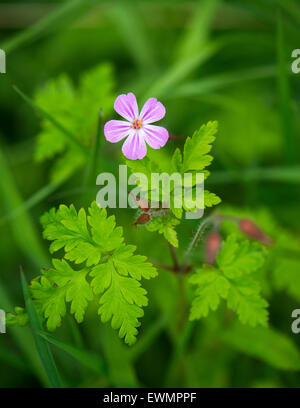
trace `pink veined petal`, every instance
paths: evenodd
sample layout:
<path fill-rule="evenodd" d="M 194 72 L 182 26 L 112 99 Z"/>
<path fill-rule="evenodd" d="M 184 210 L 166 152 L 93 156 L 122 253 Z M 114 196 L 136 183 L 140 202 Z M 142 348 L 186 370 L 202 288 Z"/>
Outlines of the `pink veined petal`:
<path fill-rule="evenodd" d="M 145 157 L 147 150 L 146 144 L 143 136 L 141 132 L 139 131 L 131 131 L 130 134 L 124 143 L 122 147 L 122 151 L 125 157 L 126 157 L 131 160 L 141 159 Z"/>
<path fill-rule="evenodd" d="M 140 118 L 143 122 L 144 124 L 156 122 L 164 117 L 166 112 L 164 105 L 155 98 L 149 98 L 145 103 L 142 109 L 140 114 Z"/>
<path fill-rule="evenodd" d="M 117 97 L 114 103 L 114 108 L 117 113 L 126 119 L 131 122 L 136 118 L 137 118 L 139 113 L 138 111 L 138 107 L 135 95 L 133 93 L 129 93 L 127 94 L 122 94 Z"/>
<path fill-rule="evenodd" d="M 164 146 L 168 140 L 169 136 L 168 132 L 164 127 L 153 125 L 146 125 L 143 127 L 144 137 L 144 138 L 147 143 L 150 147 L 154 149 L 158 149 Z"/>
<path fill-rule="evenodd" d="M 127 136 L 129 135 L 131 128 L 130 129 L 131 124 L 129 122 L 118 120 L 111 120 L 106 123 L 104 127 L 104 133 L 105 137 L 109 142 L 114 143 L 118 142 L 123 139 Z"/>

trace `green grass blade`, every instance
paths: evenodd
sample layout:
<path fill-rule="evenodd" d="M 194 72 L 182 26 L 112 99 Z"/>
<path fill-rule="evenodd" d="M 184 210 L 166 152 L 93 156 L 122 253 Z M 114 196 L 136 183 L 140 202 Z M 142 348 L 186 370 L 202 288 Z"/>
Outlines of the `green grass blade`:
<path fill-rule="evenodd" d="M 0 361 L 4 361 L 5 362 L 16 369 L 21 371 L 25 373 L 28 369 L 27 365 L 23 359 L 20 359 L 20 355 L 16 353 L 5 347 L 0 346 Z"/>
<path fill-rule="evenodd" d="M 172 386 L 174 378 L 176 374 L 179 363 L 182 358 L 184 358 L 184 354 L 193 331 L 195 326 L 195 322 L 190 322 L 189 320 L 181 333 L 175 338 L 175 342 L 172 354 L 170 360 L 165 379 L 165 387 L 169 387 Z"/>
<path fill-rule="evenodd" d="M 82 13 L 82 7 L 88 5 L 93 5 L 94 2 L 90 0 L 73 0 L 71 1 L 65 2 L 60 6 L 55 9 L 50 15 L 48 15 L 43 19 L 32 26 L 13 37 L 2 44 L 1 47 L 8 54 L 14 51 L 18 48 L 22 46 L 26 45 L 40 38 L 44 35 L 49 33 L 54 32 L 60 27 L 65 27 L 66 23 Z"/>
<path fill-rule="evenodd" d="M 33 341 L 32 335 L 28 327 L 8 327 L 7 330 L 7 335 L 11 337 L 12 341 L 20 351 L 26 360 L 27 370 L 36 376 L 39 380 L 41 384 L 45 386 L 49 386 L 49 382 L 48 378 L 45 373 Z M 0 280 L 0 308 L 6 311 L 13 311 L 13 304 L 14 304 L 2 282 Z"/>
<path fill-rule="evenodd" d="M 291 0 L 277 0 L 277 2 L 283 10 L 290 14 L 291 17 L 295 19 L 299 24 L 300 22 L 300 11 L 299 2 L 297 5 L 295 1 Z"/>
<path fill-rule="evenodd" d="M 299 371 L 300 369 L 300 354 L 292 336 L 282 333 L 275 329 L 258 326 L 254 328 L 245 325 L 237 324 L 233 324 L 230 328 L 220 333 L 220 339 L 230 346 L 234 349 L 251 356 L 270 365 L 278 370 Z"/>
<path fill-rule="evenodd" d="M 286 50 L 283 24 L 280 12 L 278 10 L 277 21 L 277 46 L 278 68 L 278 88 L 280 117 L 282 137 L 285 145 L 285 162 L 291 164 L 296 162 L 296 152 L 297 152 L 292 121 L 291 95 L 286 57 Z"/>
<path fill-rule="evenodd" d="M 41 240 L 31 219 L 27 212 L 24 212 L 10 222 L 14 234 L 15 240 L 21 250 L 32 262 L 35 265 L 39 268 L 43 266 L 47 266 L 49 262 L 48 256 L 41 243 Z M 7 213 L 16 209 L 22 206 L 22 199 L 16 185 L 6 160 L 4 153 L 0 150 L 0 196 L 4 207 Z"/>
<path fill-rule="evenodd" d="M 44 339 L 58 348 L 62 350 L 77 360 L 84 366 L 85 366 L 93 371 L 98 374 L 105 376 L 107 375 L 107 371 L 104 360 L 99 356 L 84 350 L 82 350 L 66 343 L 43 331 L 35 329 L 35 333 L 39 336 Z"/>
<path fill-rule="evenodd" d="M 67 139 L 71 142 L 73 146 L 77 148 L 87 157 L 89 157 L 89 150 L 66 128 L 60 123 L 51 115 L 47 112 L 41 108 L 29 97 L 23 92 L 15 85 L 12 85 L 13 89 L 20 95 L 22 99 L 32 107 L 34 111 L 38 113 L 43 117 L 48 120 L 61 132 L 65 135 Z"/>
<path fill-rule="evenodd" d="M 183 60 L 192 56 L 199 52 L 199 51 L 206 43 L 209 37 L 216 11 L 217 7 L 219 6 L 220 0 L 198 0 L 198 4 L 195 11 L 179 45 L 177 55 L 178 60 Z"/>
<path fill-rule="evenodd" d="M 195 55 L 185 60 L 179 62 L 175 64 L 169 69 L 160 77 L 159 77 L 149 89 L 145 95 L 145 99 L 155 96 L 156 97 L 166 96 L 171 89 L 179 84 L 190 74 L 198 67 L 202 64 L 209 60 L 212 56 L 216 54 L 220 47 L 220 43 L 210 43 L 201 49 L 201 51 Z"/>
<path fill-rule="evenodd" d="M 110 9 L 110 13 L 112 17 L 112 21 L 116 24 L 118 29 L 120 32 L 122 40 L 135 61 L 141 72 L 147 71 L 151 71 L 156 67 L 154 52 L 150 39 L 141 20 L 142 19 L 137 2 L 136 4 L 131 0 L 115 2 Z"/>
<path fill-rule="evenodd" d="M 282 183 L 296 184 L 300 184 L 300 166 L 293 166 L 291 167 L 283 167 L 261 168 L 254 168 L 246 170 L 240 170 L 239 175 L 234 172 L 230 171 L 214 171 L 206 181 L 207 185 L 222 184 L 222 183 L 227 184 L 231 183 L 248 181 L 250 180 L 274 182 L 275 183 L 281 182 Z"/>
<path fill-rule="evenodd" d="M 135 360 L 145 351 L 150 349 L 151 345 L 160 334 L 166 327 L 170 319 L 170 317 L 166 314 L 159 317 L 155 322 L 151 323 L 150 328 L 146 331 L 145 329 L 145 334 L 141 335 L 140 340 L 139 338 L 137 342 L 129 351 L 129 356 L 131 360 Z"/>
<path fill-rule="evenodd" d="M 59 188 L 59 186 L 63 184 L 65 180 L 61 180 L 58 182 L 50 183 L 43 187 L 26 200 L 23 201 L 23 204 L 9 212 L 0 219 L 0 227 L 6 222 L 12 220 L 20 215 L 25 212 L 31 209 L 42 201 Z"/>
<path fill-rule="evenodd" d="M 130 360 L 128 349 L 122 342 L 118 337 L 118 335 L 106 324 L 101 327 L 101 334 L 100 338 L 102 345 L 103 351 L 105 355 L 108 366 L 108 371 L 110 380 L 113 386 L 116 387 L 134 388 L 139 387 L 139 383 L 137 378 L 135 372 L 134 368 Z"/>
<path fill-rule="evenodd" d="M 44 339 L 39 336 L 33 331 L 33 334 L 37 351 L 38 351 L 39 355 L 52 387 L 59 388 L 61 387 L 61 383 L 57 371 L 53 357 L 48 344 L 45 339 Z M 31 327 L 38 330 L 43 330 L 37 313 L 32 300 L 29 293 L 28 285 L 25 276 L 21 268 L 21 283 L 26 307 L 28 314 L 29 320 Z"/>
<path fill-rule="evenodd" d="M 168 98 L 179 97 L 185 97 L 198 96 L 209 93 L 216 92 L 223 88 L 237 83 L 255 80 L 270 78 L 276 76 L 276 66 L 265 66 L 257 67 L 246 70 L 239 70 L 226 73 L 219 74 L 205 78 L 184 83 L 175 88 L 168 94 Z"/>
<path fill-rule="evenodd" d="M 179 84 L 198 67 L 209 59 L 219 50 L 221 43 L 214 43 L 208 42 L 208 39 L 212 21 L 219 0 L 205 0 L 200 2 L 199 3 L 196 12 L 179 48 L 178 55 L 174 64 L 159 78 L 158 78 L 146 93 L 145 98 L 148 98 L 154 96 L 159 97 L 167 95 L 172 89 Z"/>

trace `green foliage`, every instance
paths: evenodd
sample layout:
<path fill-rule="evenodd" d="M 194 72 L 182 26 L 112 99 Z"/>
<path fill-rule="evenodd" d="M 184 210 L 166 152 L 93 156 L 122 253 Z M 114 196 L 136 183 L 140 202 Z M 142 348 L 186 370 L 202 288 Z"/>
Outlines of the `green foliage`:
<path fill-rule="evenodd" d="M 33 307 L 16 308 L 13 314 L 7 314 L 7 333 L 0 337 L 0 387 L 50 386 L 45 374 L 54 373 L 45 344 L 33 342 L 39 338 L 49 343 L 65 387 L 156 387 L 300 387 L 298 336 L 291 332 L 291 311 L 299 306 L 300 281 L 299 208 L 299 75 L 290 75 L 291 53 L 299 37 L 300 7 L 297 0 L 276 0 L 276 14 L 271 1 L 233 1 L 205 0 L 174 2 L 108 2 L 71 0 L 48 10 L 33 7 L 42 18 L 15 33 L 9 27 L 0 29 L 5 40 L 0 47 L 13 58 L 8 75 L 1 77 L 2 106 L 0 171 L 1 243 L 0 309 L 13 312 L 13 300 L 21 294 L 16 265 L 23 264 L 29 277 L 49 261 L 34 218 L 59 196 L 67 206 L 43 217 L 44 236 L 50 240 L 53 261 L 29 287 L 23 284 L 27 304 L 34 295 Z M 188 245 L 196 229 L 194 221 L 179 222 L 191 207 L 149 212 L 139 221 L 150 221 L 132 229 L 132 211 L 116 211 L 120 224 L 127 227 L 124 236 L 105 215 L 92 226 L 87 219 L 93 215 L 74 211 L 69 204 L 88 209 L 90 193 L 76 194 L 89 187 L 99 166 L 116 174 L 118 162 L 113 159 L 121 147 L 107 143 L 102 151 L 103 125 L 95 137 L 99 107 L 104 111 L 103 122 L 111 118 L 113 103 L 113 75 L 102 73 L 83 73 L 106 58 L 114 62 L 118 93 L 135 92 L 140 106 L 149 97 L 156 97 L 165 105 L 167 113 L 163 123 L 170 133 L 170 140 L 162 150 L 147 149 L 147 160 L 130 162 L 139 171 L 168 173 L 192 171 L 194 186 L 196 171 L 203 171 L 207 178 L 210 161 L 214 155 L 215 167 L 204 186 L 221 196 L 226 206 L 213 207 L 221 201 L 212 193 L 204 191 L 205 213 L 203 223 L 211 219 L 201 231 L 195 246 Z M 255 284 L 261 288 L 259 295 L 270 303 L 270 327 L 243 325 L 227 305 L 233 284 L 242 280 L 244 298 Z M 209 317 L 188 323 L 185 313 L 193 299 L 193 286 L 185 285 L 187 277 L 202 274 L 201 283 L 194 286 Z M 144 321 L 139 343 L 129 351 L 109 324 L 101 324 L 97 315 L 98 308 L 102 316 L 123 327 L 131 340 L 138 320 Z M 144 280 L 145 264 L 126 243 L 138 243 L 139 253 L 145 253 L 163 267 L 157 279 Z M 271 240 L 259 242 L 242 232 L 238 220 L 249 217 Z M 213 267 L 203 266 L 203 259 L 209 259 L 208 250 L 211 236 L 225 243 Z M 55 337 L 37 328 L 34 308 L 45 325 L 63 323 Z M 213 116 L 221 125 L 216 142 L 213 124 L 206 125 L 192 136 L 200 121 L 204 123 Z M 167 245 L 159 245 L 158 235 L 179 247 L 170 259 Z M 142 320 L 138 317 L 147 300 L 142 286 L 149 291 L 151 306 Z M 35 152 L 38 163 L 32 163 L 32 138 L 40 124 Z M 43 118 L 38 124 L 23 100 L 28 102 Z M 31 94 L 39 87 L 34 103 L 18 90 L 18 86 Z M 17 4 L 29 15 L 32 6 L 24 0 L 18 0 Z M 235 234 L 237 244 L 226 245 L 231 234 Z M 176 255 L 183 278 L 172 264 Z M 262 253 L 266 261 L 256 270 Z M 31 313 L 29 327 L 16 327 L 28 323 L 28 309 Z M 130 316 L 123 323 L 121 312 Z M 64 191 L 59 191 L 62 181 L 66 181 Z M 258 208 L 263 202 L 270 210 Z M 46 172 L 39 171 L 41 161 Z M 186 254 L 193 247 L 192 258 Z M 209 312 L 220 303 L 215 313 Z M 227 219 L 217 216 L 226 213 Z M 213 155 L 209 150 L 214 143 Z"/>
<path fill-rule="evenodd" d="M 220 203 L 221 201 L 221 200 L 216 194 L 212 193 L 207 190 L 204 190 L 204 201 L 205 207 L 211 207 Z"/>
<path fill-rule="evenodd" d="M 92 140 L 95 134 L 100 107 L 105 115 L 111 113 L 113 104 L 114 96 L 113 92 L 114 84 L 112 69 L 109 64 L 101 64 L 82 76 L 76 88 L 70 78 L 64 74 L 55 79 L 50 81 L 36 93 L 35 100 L 37 105 L 53 117 L 78 140 L 85 146 L 90 146 Z M 62 131 L 47 119 L 43 119 L 41 123 L 42 131 L 38 134 L 35 153 L 35 157 L 37 161 L 41 162 L 47 159 L 57 158 L 51 170 L 51 181 L 58 181 L 67 177 L 73 173 L 73 172 L 87 163 L 87 158 L 81 151 L 71 144 Z"/>
<path fill-rule="evenodd" d="M 24 326 L 28 324 L 28 315 L 24 309 L 24 308 L 16 306 L 14 309 L 14 313 L 8 313 L 6 317 L 6 324 L 9 326 L 13 326 L 15 325 L 20 326 Z"/>
<path fill-rule="evenodd" d="M 269 211 L 265 208 L 247 209 L 226 206 L 221 209 L 220 213 L 225 215 L 232 214 L 240 218 L 247 218 L 253 220 L 274 241 L 273 245 L 268 248 L 268 254 L 267 261 L 264 267 L 265 279 L 264 286 L 268 287 L 269 291 L 273 288 L 286 291 L 291 297 L 297 301 L 300 299 L 300 281 L 298 272 L 300 267 L 300 245 L 299 240 L 296 236 L 282 228 L 275 220 Z M 222 229 L 225 234 L 234 233 L 241 237 L 243 236 L 236 223 L 231 221 L 224 221 L 222 225 Z"/>
<path fill-rule="evenodd" d="M 209 122 L 205 125 L 202 125 L 200 129 L 194 133 L 192 137 L 187 138 L 184 146 L 183 165 L 183 172 L 187 172 L 193 170 L 202 171 L 212 163 L 213 157 L 207 154 L 212 150 L 212 144 L 215 140 L 215 135 L 217 131 L 218 126 L 217 122 Z"/>
<path fill-rule="evenodd" d="M 42 328 L 41 322 L 33 301 L 31 297 L 28 285 L 23 271 L 21 266 L 20 271 L 21 283 L 25 304 L 28 315 L 29 325 L 34 329 L 33 333 L 36 349 L 39 355 L 42 364 L 51 385 L 56 388 L 61 388 L 62 386 L 60 378 L 48 343 L 42 338 L 38 336 L 35 330 L 41 330 Z"/>
<path fill-rule="evenodd" d="M 199 130 L 195 131 L 192 137 L 188 137 L 185 142 L 183 156 L 179 149 L 177 148 L 174 153 L 171 160 L 170 172 L 178 172 L 182 174 L 185 172 L 190 172 L 194 175 L 196 171 L 202 171 L 206 178 L 210 173 L 205 169 L 211 164 L 213 157 L 208 154 L 212 148 L 212 144 L 215 140 L 215 135 L 218 129 L 218 124 L 215 120 L 214 122 L 209 122 L 201 126 Z"/>
<path fill-rule="evenodd" d="M 184 173 L 189 173 L 192 175 L 190 184 L 181 187 L 175 186 L 174 182 L 170 181 L 170 190 L 171 194 L 170 201 L 170 209 L 172 214 L 166 209 L 164 216 L 152 218 L 150 223 L 145 226 L 150 232 L 157 231 L 164 236 L 166 240 L 174 246 L 178 248 L 178 240 L 175 226 L 179 224 L 179 219 L 181 219 L 183 214 L 183 209 L 187 211 L 194 211 L 219 204 L 221 201 L 217 195 L 204 189 L 204 203 L 195 201 L 195 189 L 192 189 L 191 202 L 188 202 L 188 198 L 184 191 L 184 187 L 194 187 L 196 183 L 196 173 L 204 173 L 204 178 L 208 178 L 209 172 L 205 169 L 212 163 L 213 157 L 208 154 L 211 150 L 214 141 L 218 126 L 217 122 L 208 122 L 206 125 L 202 125 L 192 136 L 187 138 L 185 142 L 183 155 L 178 147 L 174 152 L 171 161 L 161 157 L 155 158 L 155 154 L 152 154 L 153 158 L 147 156 L 143 159 L 134 161 L 128 159 L 126 163 L 132 173 L 142 173 L 148 178 L 148 185 L 143 185 L 142 180 L 137 178 L 136 184 L 139 185 L 140 191 L 147 191 L 149 201 L 152 197 L 153 187 L 151 183 L 151 173 L 165 173 L 170 176 L 174 173 L 179 173 L 182 178 L 182 185 Z M 159 201 L 163 202 L 163 183 L 159 184 Z M 183 208 L 177 208 L 176 201 L 178 197 L 182 197 Z"/>
<path fill-rule="evenodd" d="M 297 301 L 300 301 L 300 280 L 299 276 L 300 260 L 300 245 L 299 238 L 288 232 L 281 230 L 278 240 L 271 253 L 270 263 L 270 267 L 274 285 L 277 290 L 285 290 L 291 297 Z"/>
<path fill-rule="evenodd" d="M 64 248 L 64 259 L 52 259 L 53 267 L 49 269 L 43 269 L 42 274 L 33 280 L 30 287 L 32 297 L 39 313 L 46 322 L 47 328 L 51 331 L 59 327 L 67 310 L 66 303 L 70 303 L 70 310 L 79 324 L 83 321 L 88 304 L 95 299 L 100 303 L 99 312 L 102 322 L 110 321 L 113 328 L 119 331 L 120 337 L 125 338 L 125 342 L 130 345 L 135 342 L 140 324 L 139 320 L 143 315 L 143 307 L 148 305 L 147 292 L 141 286 L 140 280 L 154 278 L 157 274 L 156 270 L 150 263 L 146 261 L 146 257 L 134 254 L 136 246 L 124 244 L 123 231 L 121 227 L 116 227 L 114 216 L 107 217 L 106 209 L 100 209 L 94 201 L 89 208 L 88 216 L 83 208 L 77 212 L 73 204 L 69 207 L 61 205 L 58 210 L 52 209 L 42 217 L 41 221 L 44 228 L 44 238 L 53 241 L 49 248 L 51 253 Z M 10 317 L 16 321 L 22 318 L 18 315 Z M 75 269 L 68 261 L 80 266 Z"/>
<path fill-rule="evenodd" d="M 175 230 L 175 226 L 179 224 L 179 220 L 175 218 L 170 215 L 167 215 L 163 216 L 153 217 L 151 221 L 147 226 L 147 230 L 152 232 L 157 230 L 160 234 L 164 234 L 163 235 L 168 242 L 175 247 L 178 247 L 178 239 L 177 234 Z"/>
<path fill-rule="evenodd" d="M 294 259 L 286 256 L 278 258 L 278 262 L 274 269 L 274 283 L 275 287 L 279 290 L 284 290 L 293 298 L 298 302 L 300 299 L 300 280 L 299 273 L 300 263 L 300 259 Z"/>
<path fill-rule="evenodd" d="M 202 125 L 198 131 L 194 132 L 193 136 L 187 138 L 184 147 L 184 153 L 182 154 L 178 147 L 174 152 L 171 161 L 161 164 L 160 159 L 156 160 L 146 157 L 144 159 L 135 161 L 127 160 L 126 163 L 132 173 L 142 173 L 146 175 L 148 179 L 148 190 L 151 191 L 151 173 L 161 173 L 165 172 L 170 175 L 175 172 L 179 173 L 182 175 L 187 172 L 193 175 L 192 185 L 195 185 L 195 173 L 203 172 L 206 178 L 210 173 L 205 169 L 211 164 L 213 157 L 207 154 L 211 151 L 213 142 L 214 142 L 218 126 L 217 122 L 209 122 L 205 125 Z"/>
<path fill-rule="evenodd" d="M 292 339 L 274 329 L 270 328 L 259 327 L 252 328 L 248 326 L 243 326 L 239 324 L 235 324 L 221 335 L 221 338 L 229 345 L 238 351 L 254 357 L 267 363 L 278 369 L 285 370 L 300 370 L 300 355 L 298 350 Z"/>
<path fill-rule="evenodd" d="M 227 239 L 222 246 L 222 251 L 218 254 L 217 259 L 217 263 L 220 268 L 225 275 L 229 278 L 233 278 L 233 279 L 253 273 L 263 265 L 264 261 L 264 256 L 261 249 L 259 244 L 255 243 L 251 243 L 245 240 L 239 243 L 234 235 L 230 235 Z"/>
<path fill-rule="evenodd" d="M 235 235 L 230 235 L 223 244 L 221 251 L 217 257 L 217 267 L 204 265 L 202 269 L 198 269 L 190 278 L 190 283 L 196 286 L 195 298 L 192 303 L 190 320 L 199 319 L 207 316 L 210 310 L 215 311 L 219 306 L 221 299 L 226 299 L 228 308 L 233 309 L 237 314 L 241 322 L 252 326 L 261 325 L 266 326 L 268 314 L 266 310 L 268 304 L 266 300 L 262 298 L 260 293 L 261 289 L 260 278 L 256 273 L 263 265 L 265 257 L 259 245 L 245 240 L 240 242 Z"/>
<path fill-rule="evenodd" d="M 59 340 L 52 335 L 41 330 L 36 330 L 37 335 L 44 339 L 49 343 L 60 349 L 71 356 L 79 362 L 84 366 L 90 369 L 99 375 L 106 375 L 106 367 L 104 362 L 102 358 L 98 355 L 85 350 L 79 349 L 69 344 Z"/>
<path fill-rule="evenodd" d="M 115 227 L 115 216 L 107 217 L 106 211 L 99 211 L 97 205 L 93 204 L 89 209 L 89 217 L 83 208 L 77 212 L 73 205 L 69 206 L 61 205 L 57 211 L 53 208 L 41 218 L 41 222 L 44 228 L 43 238 L 53 241 L 50 247 L 50 252 L 53 253 L 64 247 L 65 252 L 65 259 L 72 261 L 78 264 L 86 261 L 86 265 L 89 266 L 98 264 L 102 255 L 111 251 L 121 246 L 124 239 L 122 235 L 123 231 L 121 227 Z M 89 224 L 90 230 L 88 229 Z"/>
<path fill-rule="evenodd" d="M 75 271 L 65 260 L 53 259 L 53 268 L 42 271 L 43 275 L 32 282 L 31 287 L 31 294 L 38 305 L 42 315 L 46 318 L 47 323 L 47 327 L 51 332 L 61 325 L 62 318 L 66 312 L 66 302 L 70 302 L 71 306 L 71 312 L 79 324 L 83 321 L 85 312 L 89 301 L 93 300 L 93 293 L 86 279 L 89 272 L 89 268 L 85 268 Z"/>
<path fill-rule="evenodd" d="M 245 166 L 271 156 L 278 156 L 282 147 L 282 141 L 280 137 L 278 118 L 274 109 L 266 103 L 268 95 L 263 92 L 259 93 L 256 87 L 242 87 L 239 85 L 228 91 L 228 102 L 217 117 L 222 124 L 215 148 L 216 154 L 220 155 L 223 159 L 229 165 L 234 163 L 240 166 Z M 249 117 L 255 117 L 257 119 L 249 121 Z M 234 115 L 234 120 L 231 119 Z"/>
<path fill-rule="evenodd" d="M 291 53 L 299 37 L 300 7 L 297 0 L 276 0 L 276 14 L 271 1 L 233 1 L 205 0 L 173 2 L 108 2 L 73 0 L 59 4 L 52 10 L 33 8 L 43 17 L 23 30 L 0 29 L 6 41 L 1 46 L 12 58 L 9 73 L 1 78 L 2 99 L 0 172 L 1 244 L 0 309 L 13 311 L 13 300 L 21 294 L 16 264 L 24 264 L 28 277 L 50 262 L 36 225 L 36 215 L 58 202 L 69 205 L 44 216 L 43 222 L 53 257 L 51 267 L 34 280 L 25 295 L 27 304 L 34 295 L 29 327 L 16 327 L 28 323 L 28 309 L 16 308 L 13 314 L 7 314 L 7 335 L 0 335 L 0 387 L 49 386 L 44 368 L 54 374 L 45 346 L 33 343 L 38 337 L 50 343 L 64 387 L 157 387 L 300 387 L 298 336 L 291 332 L 291 311 L 299 306 L 300 281 L 299 208 L 299 88 L 299 75 L 290 75 Z M 195 186 L 195 172 L 212 172 L 204 187 L 219 194 L 226 206 L 213 207 L 221 201 L 214 193 L 204 191 L 205 214 L 196 245 L 188 245 L 196 229 L 194 221 L 179 222 L 190 208 L 153 211 L 147 211 L 137 228 L 132 228 L 132 212 L 121 209 L 115 212 L 120 224 L 126 226 L 123 234 L 106 214 L 96 218 L 87 211 L 90 201 L 89 187 L 99 168 L 117 174 L 116 152 L 122 153 L 119 145 L 106 144 L 102 150 L 103 126 L 97 127 L 99 108 L 104 111 L 103 123 L 112 118 L 113 104 L 112 88 L 120 93 L 135 92 L 140 106 L 149 97 L 156 97 L 165 105 L 167 113 L 162 125 L 168 129 L 170 138 L 166 146 L 158 150 L 147 148 L 147 159 L 128 162 L 138 171 L 174 173 L 192 172 Z M 226 308 L 235 285 L 246 300 L 253 299 L 254 287 L 261 288 L 257 295 L 270 303 L 270 327 L 243 325 L 233 311 Z M 238 220 L 249 217 L 272 240 L 259 243 L 242 232 Z M 109 324 L 101 324 L 100 319 L 108 319 L 131 340 L 140 321 L 144 324 L 138 343 L 129 350 Z M 143 260 L 126 243 L 138 243 L 138 250 L 157 262 L 161 269 L 157 279 L 143 280 L 151 273 Z M 213 267 L 202 266 L 214 237 L 225 243 Z M 185 310 L 198 299 L 207 318 L 187 323 Z M 45 327 L 64 323 L 55 336 L 38 329 L 32 312 L 34 308 Z M 118 82 L 115 87 L 107 64 L 101 62 L 107 59 L 113 61 Z M 216 126 L 210 122 L 193 134 L 194 128 L 214 117 L 220 125 L 216 141 Z M 147 301 L 144 286 L 151 298 L 151 305 L 142 321 L 139 316 Z M 39 125 L 35 154 L 38 163 L 32 162 L 32 138 L 36 133 Z M 160 245 L 158 237 L 178 246 L 169 257 L 167 244 Z M 33 103 L 18 87 L 31 93 L 39 87 Z M 38 124 L 24 100 L 42 117 Z M 234 296 L 230 308 L 239 309 L 241 299 Z M 25 12 L 32 8 L 28 1 L 18 0 Z M 193 273 L 198 285 L 185 285 Z M 85 70 L 100 62 L 101 66 L 85 74 Z M 235 234 L 236 241 L 227 245 L 230 234 Z M 87 210 L 74 211 L 70 203 Z M 213 170 L 209 167 L 212 155 L 215 166 Z M 265 261 L 259 268 L 261 253 Z M 270 210 L 260 209 L 263 202 Z M 192 295 L 194 287 L 197 293 L 196 300 Z"/>

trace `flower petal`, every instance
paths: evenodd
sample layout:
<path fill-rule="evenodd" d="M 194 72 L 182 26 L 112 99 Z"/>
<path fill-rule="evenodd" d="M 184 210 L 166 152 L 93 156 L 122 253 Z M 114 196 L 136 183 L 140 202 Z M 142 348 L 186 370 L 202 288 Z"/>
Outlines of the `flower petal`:
<path fill-rule="evenodd" d="M 117 97 L 114 103 L 114 108 L 117 113 L 126 119 L 131 122 L 136 118 L 137 118 L 139 113 L 138 111 L 138 107 L 135 95 L 132 93 L 122 94 Z"/>
<path fill-rule="evenodd" d="M 147 125 L 143 127 L 144 137 L 145 140 L 150 147 L 154 149 L 158 149 L 164 146 L 166 143 L 169 137 L 168 131 L 163 127 L 154 125 Z"/>
<path fill-rule="evenodd" d="M 131 160 L 141 159 L 145 157 L 147 150 L 146 144 L 143 136 L 141 132 L 139 131 L 131 131 L 131 132 L 129 136 L 124 143 L 122 147 L 122 149 L 124 156 Z"/>
<path fill-rule="evenodd" d="M 104 127 L 104 133 L 105 137 L 109 142 L 114 143 L 118 142 L 123 139 L 127 136 L 129 135 L 131 129 L 130 126 L 131 126 L 129 122 L 118 120 L 112 120 L 108 122 L 107 122 Z"/>
<path fill-rule="evenodd" d="M 145 124 L 155 122 L 161 119 L 165 116 L 166 110 L 163 104 L 160 102 L 155 98 L 149 98 L 145 103 L 142 109 L 140 114 L 140 118 Z"/>

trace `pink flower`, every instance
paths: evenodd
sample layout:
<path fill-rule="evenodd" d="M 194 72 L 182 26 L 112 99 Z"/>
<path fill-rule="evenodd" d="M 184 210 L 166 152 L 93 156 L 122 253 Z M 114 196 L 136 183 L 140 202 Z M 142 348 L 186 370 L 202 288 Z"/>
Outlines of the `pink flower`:
<path fill-rule="evenodd" d="M 114 102 L 114 108 L 117 113 L 127 120 L 112 120 L 106 123 L 104 127 L 104 134 L 107 140 L 113 144 L 127 137 L 122 147 L 123 154 L 129 159 L 134 160 L 144 158 L 147 151 L 146 142 L 152 149 L 159 149 L 165 145 L 169 137 L 168 132 L 165 128 L 150 124 L 164 118 L 166 110 L 162 103 L 155 98 L 149 98 L 145 103 L 140 113 L 139 112 L 135 95 L 131 93 L 119 95 Z"/>

